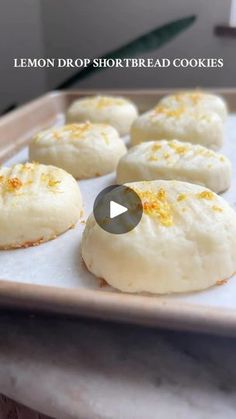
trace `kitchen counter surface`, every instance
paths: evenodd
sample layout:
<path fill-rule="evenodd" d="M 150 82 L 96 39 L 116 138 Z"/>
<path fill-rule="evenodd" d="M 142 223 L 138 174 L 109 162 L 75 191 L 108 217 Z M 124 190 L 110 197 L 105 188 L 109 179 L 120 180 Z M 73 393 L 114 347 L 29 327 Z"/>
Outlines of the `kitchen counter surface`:
<path fill-rule="evenodd" d="M 1 313 L 0 318 L 0 393 L 5 395 L 47 415 L 61 419 L 156 419 L 186 419 L 219 419 L 223 418 L 232 419 L 236 417 L 236 339 L 168 331 L 79 319 L 51 318 L 18 314 Z"/>

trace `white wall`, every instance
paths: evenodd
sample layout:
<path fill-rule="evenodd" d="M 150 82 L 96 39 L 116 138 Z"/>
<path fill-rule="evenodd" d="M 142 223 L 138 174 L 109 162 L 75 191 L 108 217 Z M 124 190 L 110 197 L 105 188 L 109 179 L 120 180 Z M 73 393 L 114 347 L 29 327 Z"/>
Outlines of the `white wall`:
<path fill-rule="evenodd" d="M 13 57 L 23 57 L 42 56 L 43 50 L 40 4 L 38 0 L 1 0 L 0 19 L 0 54 L 1 58 L 0 71 L 0 111 L 15 103 L 20 103 L 28 100 L 42 93 L 46 88 L 46 84 L 45 71 L 39 70 L 37 72 L 25 69 L 13 69 Z"/>
<path fill-rule="evenodd" d="M 224 39 L 216 37 L 213 33 L 214 25 L 229 21 L 230 0 L 108 0 L 92 0 L 86 1 L 66 0 L 41 0 L 46 56 L 67 57 L 94 57 L 110 50 L 163 23 L 192 14 L 198 15 L 197 23 L 169 44 L 152 55 L 158 57 L 173 57 L 177 56 L 188 57 L 223 57 L 225 62 L 224 69 L 191 69 L 181 70 L 172 68 L 159 70 L 125 69 L 118 69 L 106 70 L 80 83 L 82 87 L 149 87 L 202 85 L 207 86 L 235 86 L 236 62 L 235 50 L 236 44 L 236 39 Z M 74 71 L 61 69 L 48 71 L 48 82 L 51 89 Z"/>

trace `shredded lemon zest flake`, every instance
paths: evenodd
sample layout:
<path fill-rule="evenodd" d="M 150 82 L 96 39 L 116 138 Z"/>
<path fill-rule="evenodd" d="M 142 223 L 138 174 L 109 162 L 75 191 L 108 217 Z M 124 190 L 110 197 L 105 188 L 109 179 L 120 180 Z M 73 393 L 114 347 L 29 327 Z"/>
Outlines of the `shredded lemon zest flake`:
<path fill-rule="evenodd" d="M 36 165 L 37 166 L 40 164 L 36 162 L 29 163 L 28 161 L 27 163 L 23 164 L 19 164 L 18 166 L 20 171 L 25 172 L 30 170 L 34 170 Z"/>
<path fill-rule="evenodd" d="M 96 103 L 95 101 L 95 106 L 98 108 L 102 108 L 111 106 L 116 105 L 124 105 L 125 101 L 123 99 L 119 98 L 102 97 L 98 97 Z"/>
<path fill-rule="evenodd" d="M 162 148 L 162 144 L 153 144 L 150 150 L 150 153 L 148 157 L 148 160 L 152 161 L 153 160 L 158 160 L 158 156 L 157 158 L 156 153 Z"/>
<path fill-rule="evenodd" d="M 24 185 L 23 181 L 18 177 L 16 175 L 15 177 L 11 177 L 0 175 L 0 185 L 4 192 L 14 193 L 21 189 Z M 30 169 L 31 171 L 34 167 L 34 165 L 30 163 L 27 163 L 23 164 L 19 164 L 18 167 L 20 172 L 23 172 Z"/>
<path fill-rule="evenodd" d="M 199 193 L 198 192 L 197 197 L 200 199 L 213 200 L 215 196 L 213 192 L 209 191 L 203 191 Z"/>
<path fill-rule="evenodd" d="M 58 140 L 64 139 L 66 133 L 71 134 L 73 134 L 73 138 L 76 139 L 80 139 L 83 135 L 85 133 L 91 129 L 92 125 L 88 120 L 87 122 L 81 123 L 67 124 L 61 127 L 50 130 L 44 131 L 36 135 L 35 140 L 35 142 L 39 142 L 46 137 L 45 136 L 45 135 L 50 134 L 52 135 L 53 139 Z"/>
<path fill-rule="evenodd" d="M 41 176 L 41 181 L 44 183 L 49 187 L 54 187 L 61 183 L 62 182 L 58 180 L 51 176 L 53 175 L 50 174 L 42 173 Z"/>
<path fill-rule="evenodd" d="M 197 92 L 192 92 L 188 93 L 182 92 L 177 93 L 174 95 L 173 96 L 173 100 L 174 98 L 177 102 L 182 103 L 184 102 L 186 97 L 189 98 L 192 103 L 192 104 L 196 105 L 202 100 L 203 96 L 202 92 L 195 91 Z"/>
<path fill-rule="evenodd" d="M 153 109 L 153 116 L 155 116 L 159 114 L 162 114 L 168 117 L 177 117 L 177 118 L 181 116 L 186 110 L 186 108 L 184 107 L 179 107 L 175 109 L 173 109 L 163 106 L 159 105 Z"/>
<path fill-rule="evenodd" d="M 215 157 L 215 156 L 214 152 L 213 152 L 209 150 L 203 150 L 199 153 L 201 154 L 205 157 Z"/>
<path fill-rule="evenodd" d="M 216 206 L 212 206 L 212 209 L 217 212 L 222 212 L 223 210 L 223 208 Z"/>
<path fill-rule="evenodd" d="M 57 139 L 62 139 L 63 137 L 63 133 L 73 134 L 73 138 L 78 139 L 79 139 L 87 132 L 91 129 L 92 125 L 91 123 L 87 121 L 88 122 L 76 124 L 69 124 L 62 127 L 52 132 L 54 138 Z"/>
<path fill-rule="evenodd" d="M 107 133 L 103 132 L 101 134 L 103 138 L 105 143 L 108 144 L 109 144 L 109 135 L 108 137 Z"/>
<path fill-rule="evenodd" d="M 18 190 L 22 187 L 23 183 L 22 182 L 19 178 L 15 177 L 13 178 L 11 178 L 7 179 L 7 190 L 12 191 L 14 191 Z"/>
<path fill-rule="evenodd" d="M 53 134 L 53 138 L 57 140 L 60 140 L 61 139 L 61 135 L 58 131 L 54 131 Z"/>
<path fill-rule="evenodd" d="M 183 146 L 176 146 L 174 147 L 170 145 L 168 146 L 172 147 L 177 154 L 184 154 L 188 151 L 187 147 Z"/>
<path fill-rule="evenodd" d="M 51 134 L 53 138 L 54 139 L 58 141 L 64 139 L 71 138 L 77 140 L 86 138 L 84 137 L 95 125 L 99 126 L 100 130 L 103 129 L 109 125 L 105 124 L 92 124 L 91 122 L 87 121 L 88 122 L 80 123 L 68 124 L 56 129 L 49 130 L 38 134 L 35 138 L 35 142 L 39 142 L 46 137 L 44 136 L 48 134 L 50 135 Z M 109 144 L 109 138 L 106 132 L 104 131 L 99 131 L 105 143 Z"/>
<path fill-rule="evenodd" d="M 154 155 L 150 155 L 148 158 L 149 161 L 158 161 L 158 157 Z"/>
<path fill-rule="evenodd" d="M 137 192 L 142 201 L 144 213 L 151 216 L 157 217 L 159 221 L 162 226 L 168 227 L 173 225 L 173 217 L 170 205 L 168 202 L 166 192 L 162 187 L 158 192 L 144 191 L 137 190 Z"/>
<path fill-rule="evenodd" d="M 157 196 L 159 200 L 164 201 L 166 200 L 166 192 L 163 188 L 159 188 L 161 189 L 159 190 Z"/>
<path fill-rule="evenodd" d="M 24 186 L 32 185 L 34 182 L 33 178 L 35 170 L 35 166 L 38 166 L 38 163 L 26 163 L 24 164 L 19 164 L 18 166 L 19 172 L 29 171 L 30 169 L 29 175 L 29 177 L 27 173 L 27 177 L 24 181 L 17 177 L 10 177 L 1 175 L 0 178 L 0 185 L 4 192 L 13 193 L 19 191 L 20 189 L 26 187 Z M 41 173 L 40 177 L 40 181 L 44 183 L 48 187 L 52 188 L 56 186 L 61 183 L 61 181 L 54 178 L 52 173 Z"/>
<path fill-rule="evenodd" d="M 167 146 L 175 152 L 180 155 L 182 155 L 186 153 L 186 152 L 190 150 L 190 147 L 188 146 L 182 146 L 178 145 L 175 141 L 169 141 L 168 143 L 167 141 Z M 158 160 L 158 159 L 156 155 L 157 152 L 162 149 L 162 144 L 155 144 L 151 146 L 150 153 L 148 157 L 148 160 Z M 165 159 L 169 159 L 171 156 L 171 154 L 167 152 L 164 152 L 163 154 L 163 158 Z"/>
<path fill-rule="evenodd" d="M 199 103 L 202 99 L 203 98 L 203 94 L 200 92 L 193 92 L 195 93 L 190 93 L 189 96 L 192 102 L 195 104 Z"/>
<path fill-rule="evenodd" d="M 177 198 L 177 200 L 178 202 L 183 201 L 187 199 L 187 195 L 183 194 L 179 194 Z"/>
<path fill-rule="evenodd" d="M 185 154 L 188 150 L 189 152 L 190 147 L 186 145 L 182 146 L 178 145 L 175 141 L 170 141 L 169 143 L 168 141 L 168 146 L 174 150 L 177 154 Z"/>
<path fill-rule="evenodd" d="M 51 179 L 49 179 L 48 182 L 48 186 L 51 187 L 57 186 L 57 185 L 61 183 L 62 182 L 57 180 Z"/>
<path fill-rule="evenodd" d="M 162 144 L 153 144 L 151 148 L 151 149 L 152 152 L 156 152 L 160 150 L 162 148 Z"/>
<path fill-rule="evenodd" d="M 201 148 L 195 148 L 188 145 L 181 145 L 181 146 L 175 143 L 175 141 L 169 141 L 171 142 L 167 142 L 167 146 L 175 152 L 176 154 L 183 155 L 187 153 L 192 151 L 194 156 L 195 155 L 202 155 L 203 157 L 210 158 L 218 159 L 223 162 L 224 160 L 225 162 L 225 157 L 216 155 L 213 151 L 207 150 L 205 150 Z M 150 153 L 148 157 L 148 160 L 156 160 L 158 159 L 155 153 L 159 151 L 162 147 L 162 145 L 156 144 L 158 145 L 153 145 L 151 149 L 150 148 Z M 167 152 L 163 152 L 162 158 L 168 159 L 172 155 Z M 212 167 L 211 163 L 210 165 L 209 163 L 208 168 Z"/>
<path fill-rule="evenodd" d="M 186 153 L 187 149 L 187 147 L 181 146 L 177 147 L 175 150 L 178 154 L 182 154 Z"/>

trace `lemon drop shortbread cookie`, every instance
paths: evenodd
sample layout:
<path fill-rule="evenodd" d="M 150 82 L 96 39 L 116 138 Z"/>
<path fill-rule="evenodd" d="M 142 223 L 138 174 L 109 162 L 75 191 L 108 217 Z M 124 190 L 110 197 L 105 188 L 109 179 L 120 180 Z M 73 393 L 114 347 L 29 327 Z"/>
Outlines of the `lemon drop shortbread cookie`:
<path fill-rule="evenodd" d="M 19 164 L 10 168 L 6 167 L 0 168 L 0 249 L 6 249 L 33 246 L 54 238 L 75 225 L 82 214 L 82 201 L 80 191 L 76 182 L 73 177 L 61 169 L 54 167 L 28 163 L 26 164 Z"/>
<path fill-rule="evenodd" d="M 224 122 L 228 114 L 227 107 L 225 102 L 221 97 L 214 94 L 206 93 L 202 91 L 198 90 L 193 91 L 181 91 L 164 97 L 160 100 L 159 105 L 175 109 L 184 106 L 190 108 L 197 108 L 203 110 L 215 112 Z"/>
<path fill-rule="evenodd" d="M 77 179 L 89 178 L 99 176 L 114 171 L 119 160 L 126 152 L 126 148 L 122 140 L 114 128 L 105 124 L 93 124 L 87 121 L 86 123 L 74 124 L 65 125 L 65 126 L 40 132 L 31 142 L 29 150 L 30 160 L 46 164 L 51 164 L 61 168 L 69 172 Z"/>
<path fill-rule="evenodd" d="M 199 184 L 205 186 L 218 193 L 224 191 L 230 187 L 232 170 L 230 161 L 223 155 L 199 145 L 195 145 L 174 140 L 167 141 L 163 140 L 155 141 L 145 142 L 131 148 L 126 155 L 121 158 L 117 168 L 117 182 L 121 184 L 123 183 L 136 181 L 162 179 L 169 180 L 180 180 Z"/>
<path fill-rule="evenodd" d="M 84 122 L 88 120 L 92 122 L 98 123 L 100 122 L 109 124 L 116 128 L 120 135 L 124 135 L 128 134 L 132 123 L 137 118 L 138 114 L 136 106 L 130 101 L 122 97 L 102 96 L 96 96 L 92 97 L 88 97 L 76 100 L 70 107 L 67 114 L 67 122 Z"/>
<path fill-rule="evenodd" d="M 213 112 L 199 109 L 189 108 L 185 106 L 174 109 L 162 106 L 158 106 L 139 117 L 135 120 L 131 128 L 131 143 L 134 145 L 146 141 L 168 139 L 166 140 L 176 139 L 183 141 L 200 144 L 213 149 L 217 149 L 223 144 L 224 138 L 224 125 L 220 116 Z"/>
<path fill-rule="evenodd" d="M 141 199 L 143 207 L 143 215 L 139 224 L 131 231 L 125 234 L 111 235 L 97 225 L 92 214 L 87 221 L 82 240 L 82 257 L 89 271 L 112 286 L 124 292 L 172 293 L 196 291 L 205 289 L 230 277 L 236 270 L 236 214 L 226 201 L 211 191 L 198 185 L 176 181 L 152 181 L 126 184 L 130 188 L 134 189 Z"/>

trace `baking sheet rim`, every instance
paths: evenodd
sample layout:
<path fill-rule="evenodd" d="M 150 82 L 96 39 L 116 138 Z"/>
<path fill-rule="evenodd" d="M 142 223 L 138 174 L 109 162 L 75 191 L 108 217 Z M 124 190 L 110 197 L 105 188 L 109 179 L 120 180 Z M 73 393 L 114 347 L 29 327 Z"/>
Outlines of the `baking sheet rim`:
<path fill-rule="evenodd" d="M 102 320 L 112 320 L 136 324 L 163 327 L 170 329 L 176 329 L 189 331 L 208 332 L 225 335 L 236 336 L 236 310 L 208 307 L 201 305 L 194 306 L 188 303 L 183 304 L 174 302 L 170 299 L 160 296 L 149 296 L 128 294 L 116 292 L 108 292 L 100 290 L 80 289 L 72 289 L 61 287 L 37 285 L 31 284 L 0 280 L 0 304 L 5 308 L 21 309 L 32 312 L 38 312 L 60 314 L 65 314 L 74 316 L 83 315 L 86 317 L 99 318 Z"/>

